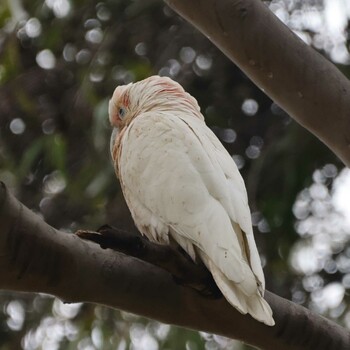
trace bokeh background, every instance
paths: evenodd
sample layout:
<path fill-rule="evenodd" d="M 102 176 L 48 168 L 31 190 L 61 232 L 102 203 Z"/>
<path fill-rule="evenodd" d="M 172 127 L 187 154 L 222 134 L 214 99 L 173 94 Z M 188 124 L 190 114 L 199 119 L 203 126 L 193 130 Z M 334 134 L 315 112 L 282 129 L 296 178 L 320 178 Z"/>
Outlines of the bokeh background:
<path fill-rule="evenodd" d="M 110 163 L 109 148 L 110 129 L 107 116 L 108 101 L 116 85 L 132 82 L 153 74 L 166 75 L 178 81 L 197 98 L 208 123 L 229 151 L 241 171 L 247 186 L 257 244 L 260 251 L 269 290 L 323 314 L 350 329 L 349 289 L 350 285 L 350 173 L 324 145 L 297 124 L 259 89 L 203 36 L 159 0 L 1 0 L 0 5 L 0 178 L 22 202 L 56 228 L 71 232 L 80 228 L 93 229 L 107 223 L 132 231 L 134 228 Z M 13 293 L 2 291 L 0 295 L 0 349 L 54 349 L 130 349 L 134 350 L 183 349 L 189 350 L 250 349 L 237 342 L 220 337 L 173 327 L 123 312 L 89 304 L 64 304 L 51 296 Z M 306 42 L 334 62 L 345 75 L 350 76 L 349 34 L 350 0 L 274 0 L 265 2 L 278 17 Z"/>

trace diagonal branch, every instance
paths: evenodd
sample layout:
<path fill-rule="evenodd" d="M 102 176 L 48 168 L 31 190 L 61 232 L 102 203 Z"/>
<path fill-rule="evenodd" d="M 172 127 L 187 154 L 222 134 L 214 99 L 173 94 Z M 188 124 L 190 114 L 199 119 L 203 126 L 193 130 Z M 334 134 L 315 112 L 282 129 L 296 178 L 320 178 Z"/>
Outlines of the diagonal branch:
<path fill-rule="evenodd" d="M 110 248 L 111 249 L 139 259 L 143 261 L 159 267 L 170 273 L 179 284 L 190 287 L 197 291 L 204 296 L 217 298 L 222 296 L 211 275 L 204 264 L 195 264 L 189 257 L 178 245 L 172 244 L 167 245 L 154 243 L 145 238 L 140 235 L 132 234 L 104 224 L 97 232 L 93 231 L 81 230 L 75 232 L 80 238 L 94 242 L 98 244 L 104 249 Z"/>
<path fill-rule="evenodd" d="M 261 0 L 164 0 L 168 5 L 196 27 L 206 36 L 235 63 L 262 89 L 294 119 L 325 143 L 346 165 L 350 167 L 350 82 L 336 67 L 313 49 L 308 46 L 275 16 Z"/>
<path fill-rule="evenodd" d="M 203 297 L 191 289 L 177 285 L 169 274 L 163 270 L 134 258 L 109 250 L 103 250 L 98 245 L 83 241 L 73 234 L 69 234 L 55 230 L 13 197 L 7 190 L 4 184 L 0 184 L 0 289 L 19 291 L 48 293 L 70 302 L 89 302 L 102 304 L 135 313 L 167 323 L 218 334 L 241 340 L 262 349 L 297 350 L 325 349 L 344 350 L 350 348 L 350 337 L 347 331 L 334 323 L 305 309 L 267 291 L 266 298 L 273 309 L 276 326 L 270 327 L 256 321 L 248 315 L 242 315 L 228 304 L 224 298 L 212 299 Z"/>

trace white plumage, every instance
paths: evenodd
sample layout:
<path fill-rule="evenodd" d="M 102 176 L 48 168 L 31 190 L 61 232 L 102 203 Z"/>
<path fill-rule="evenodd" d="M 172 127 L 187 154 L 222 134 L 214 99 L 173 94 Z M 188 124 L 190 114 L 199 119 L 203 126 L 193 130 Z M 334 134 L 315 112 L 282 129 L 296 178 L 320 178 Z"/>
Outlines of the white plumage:
<path fill-rule="evenodd" d="M 109 113 L 111 124 L 115 127 L 111 141 L 111 151 L 114 164 L 125 198 L 138 229 L 152 241 L 168 245 L 170 235 L 194 260 L 201 259 L 210 271 L 219 288 L 229 303 L 244 314 L 248 313 L 256 319 L 268 325 L 273 325 L 272 311 L 263 297 L 265 285 L 261 263 L 254 239 L 246 191 L 243 180 L 233 160 L 206 124 L 195 99 L 183 90 L 179 84 L 168 78 L 155 76 L 136 83 L 117 87 L 110 102 Z"/>

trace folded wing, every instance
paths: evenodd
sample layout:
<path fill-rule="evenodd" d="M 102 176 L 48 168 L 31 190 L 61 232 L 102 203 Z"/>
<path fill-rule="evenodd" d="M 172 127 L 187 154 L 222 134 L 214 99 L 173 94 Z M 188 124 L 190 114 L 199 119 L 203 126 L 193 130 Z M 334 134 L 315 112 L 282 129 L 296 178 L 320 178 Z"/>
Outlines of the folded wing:
<path fill-rule="evenodd" d="M 186 115 L 176 116 L 164 113 L 160 114 L 145 113 L 136 117 L 125 131 L 120 150 L 119 176 L 125 197 L 135 222 L 141 232 L 151 240 L 167 244 L 170 236 L 182 246 L 194 260 L 201 258 L 211 272 L 218 286 L 228 301 L 242 313 L 249 313 L 258 320 L 270 325 L 274 324 L 270 307 L 263 298 L 264 278 L 259 257 L 253 236 L 250 215 L 244 183 L 234 162 L 219 141 L 203 121 Z"/>

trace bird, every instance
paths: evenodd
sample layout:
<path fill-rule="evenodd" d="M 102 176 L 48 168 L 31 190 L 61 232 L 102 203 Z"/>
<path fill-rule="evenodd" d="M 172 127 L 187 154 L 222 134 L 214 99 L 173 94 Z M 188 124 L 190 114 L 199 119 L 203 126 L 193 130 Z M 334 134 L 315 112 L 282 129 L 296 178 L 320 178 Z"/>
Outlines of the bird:
<path fill-rule="evenodd" d="M 137 228 L 148 240 L 161 244 L 168 244 L 173 240 L 187 253 L 194 262 L 201 261 L 210 272 L 217 286 L 228 302 L 242 314 L 249 314 L 258 321 L 270 326 L 275 325 L 271 308 L 264 298 L 265 282 L 259 254 L 254 239 L 250 212 L 245 184 L 233 159 L 213 132 L 206 124 L 196 99 L 184 90 L 180 84 L 168 77 L 151 76 L 138 82 L 117 86 L 109 102 L 108 110 L 110 123 L 113 129 L 110 144 L 110 151 L 116 175 L 119 180 L 123 194 Z"/>

